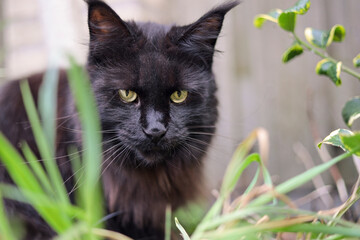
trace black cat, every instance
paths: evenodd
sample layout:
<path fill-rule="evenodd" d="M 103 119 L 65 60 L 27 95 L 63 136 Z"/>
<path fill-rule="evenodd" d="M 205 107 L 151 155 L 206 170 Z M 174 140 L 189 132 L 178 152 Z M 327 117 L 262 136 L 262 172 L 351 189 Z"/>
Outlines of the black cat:
<path fill-rule="evenodd" d="M 103 131 L 103 173 L 102 178 L 108 213 L 117 213 L 106 222 L 109 229 L 121 232 L 134 238 L 155 239 L 163 239 L 165 208 L 169 203 L 175 209 L 196 198 L 202 190 L 202 159 L 206 152 L 214 132 L 217 115 L 216 85 L 212 71 L 214 48 L 226 13 L 239 2 L 229 2 L 211 10 L 194 23 L 184 26 L 166 26 L 154 23 L 138 23 L 131 21 L 124 21 L 104 2 L 96 0 L 88 0 L 88 22 L 90 37 L 88 61 L 86 66 L 96 98 Z M 77 142 L 80 148 L 81 131 L 74 104 L 69 91 L 65 72 L 61 72 L 59 79 L 58 102 L 57 153 L 59 166 L 64 180 L 72 177 L 71 168 L 66 153 L 71 142 Z M 37 154 L 36 148 L 23 105 L 18 81 L 12 81 L 0 89 L 0 129 L 19 150 L 21 141 L 25 140 Z M 23 219 L 27 228 L 25 239 L 50 239 L 55 233 L 43 221 L 30 206 L 6 200 L 7 207 Z M 29 78 L 32 94 L 36 100 L 42 79 L 42 73 Z M 0 166 L 0 181 L 12 182 L 4 168 Z M 73 187 L 72 181 L 66 181 L 68 191 Z"/>

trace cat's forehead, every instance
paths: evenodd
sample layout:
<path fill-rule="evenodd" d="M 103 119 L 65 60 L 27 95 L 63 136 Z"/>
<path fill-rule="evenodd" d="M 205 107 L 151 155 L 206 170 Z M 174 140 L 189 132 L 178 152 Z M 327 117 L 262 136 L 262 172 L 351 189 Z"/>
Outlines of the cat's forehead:
<path fill-rule="evenodd" d="M 148 41 L 152 42 L 155 40 L 160 40 L 158 39 L 164 38 L 169 31 L 171 29 L 172 25 L 165 25 L 153 22 L 136 22 L 137 27 L 140 29 L 143 35 Z"/>
<path fill-rule="evenodd" d="M 139 72 L 137 85 L 142 88 L 146 88 L 150 86 L 153 88 L 164 89 L 175 88 L 182 84 L 178 76 L 178 69 L 175 63 L 169 59 L 166 55 L 158 51 L 154 50 L 155 51 L 145 51 L 139 55 L 138 59 L 139 63 Z"/>

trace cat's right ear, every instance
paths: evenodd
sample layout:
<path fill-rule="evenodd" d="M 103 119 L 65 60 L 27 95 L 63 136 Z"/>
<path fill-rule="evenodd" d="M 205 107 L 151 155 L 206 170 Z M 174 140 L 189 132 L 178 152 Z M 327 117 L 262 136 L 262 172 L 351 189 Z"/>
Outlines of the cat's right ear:
<path fill-rule="evenodd" d="M 132 34 L 126 22 L 121 19 L 112 8 L 102 1 L 98 0 L 85 0 L 88 4 L 88 24 L 90 35 L 90 41 L 95 41 L 100 42 L 112 39 L 114 36 L 122 38 L 128 38 L 132 36 Z"/>

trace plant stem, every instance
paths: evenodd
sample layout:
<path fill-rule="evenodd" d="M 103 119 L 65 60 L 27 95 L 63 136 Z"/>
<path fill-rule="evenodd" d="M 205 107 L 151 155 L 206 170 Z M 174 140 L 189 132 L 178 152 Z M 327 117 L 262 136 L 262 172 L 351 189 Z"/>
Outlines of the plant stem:
<path fill-rule="evenodd" d="M 321 57 L 321 58 L 325 58 L 332 62 L 336 64 L 338 61 L 335 59 L 331 57 L 327 56 L 310 45 L 303 41 L 293 32 L 293 35 L 296 41 L 301 45 L 311 52 Z M 345 72 L 360 80 L 360 74 L 357 72 L 344 65 L 342 65 L 341 69 Z"/>

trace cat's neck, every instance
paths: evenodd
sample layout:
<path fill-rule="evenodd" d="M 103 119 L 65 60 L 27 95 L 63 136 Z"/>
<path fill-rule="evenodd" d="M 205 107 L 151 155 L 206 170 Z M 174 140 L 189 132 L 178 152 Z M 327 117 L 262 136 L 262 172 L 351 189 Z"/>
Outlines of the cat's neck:
<path fill-rule="evenodd" d="M 162 229 L 164 224 L 165 208 L 168 205 L 175 209 L 189 201 L 196 199 L 202 191 L 202 173 L 200 165 L 187 165 L 178 160 L 178 164 L 161 164 L 155 167 L 149 168 L 140 168 L 136 169 L 130 168 L 115 168 L 107 169 L 103 176 L 103 181 L 105 196 L 109 205 L 110 212 L 117 212 L 121 213 L 121 221 L 126 222 L 132 220 L 139 226 L 152 225 L 157 228 Z"/>

